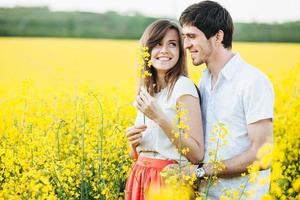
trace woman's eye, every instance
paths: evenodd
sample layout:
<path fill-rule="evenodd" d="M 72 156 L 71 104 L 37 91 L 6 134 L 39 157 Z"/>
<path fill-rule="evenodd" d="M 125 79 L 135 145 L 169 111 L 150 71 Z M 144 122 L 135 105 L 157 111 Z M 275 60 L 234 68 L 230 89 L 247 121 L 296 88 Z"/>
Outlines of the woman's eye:
<path fill-rule="evenodd" d="M 173 46 L 174 46 L 174 47 L 178 45 L 174 42 L 172 42 L 168 45 Z"/>

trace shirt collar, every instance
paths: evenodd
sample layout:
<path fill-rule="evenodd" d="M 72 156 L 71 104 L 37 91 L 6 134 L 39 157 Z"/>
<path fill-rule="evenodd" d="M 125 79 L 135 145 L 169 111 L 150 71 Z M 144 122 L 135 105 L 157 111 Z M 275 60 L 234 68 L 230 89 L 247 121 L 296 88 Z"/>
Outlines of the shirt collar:
<path fill-rule="evenodd" d="M 228 61 L 220 72 L 220 75 L 225 76 L 223 77 L 227 80 L 230 80 L 234 75 L 239 68 L 240 68 L 242 60 L 239 54 L 240 53 L 237 53 Z"/>

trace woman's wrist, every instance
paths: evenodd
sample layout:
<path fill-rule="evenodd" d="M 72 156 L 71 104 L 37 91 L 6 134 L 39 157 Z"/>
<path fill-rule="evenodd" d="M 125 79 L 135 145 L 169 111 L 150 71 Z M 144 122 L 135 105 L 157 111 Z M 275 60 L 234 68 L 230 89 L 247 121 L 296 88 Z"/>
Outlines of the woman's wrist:
<path fill-rule="evenodd" d="M 167 123 L 168 124 L 169 123 L 169 119 L 167 117 L 164 113 L 162 113 L 158 115 L 157 118 L 154 119 L 155 122 L 161 127 L 165 127 Z"/>
<path fill-rule="evenodd" d="M 137 145 L 130 144 L 130 148 L 132 151 L 136 151 Z"/>
<path fill-rule="evenodd" d="M 159 126 L 165 133 L 170 140 L 175 138 L 174 137 L 173 128 L 174 128 L 172 123 L 167 116 L 163 115 L 160 118 L 155 121 Z"/>
<path fill-rule="evenodd" d="M 133 159 L 137 159 L 138 155 L 137 151 L 136 150 L 136 146 L 134 147 L 131 143 L 130 146 L 130 152 L 131 156 Z"/>

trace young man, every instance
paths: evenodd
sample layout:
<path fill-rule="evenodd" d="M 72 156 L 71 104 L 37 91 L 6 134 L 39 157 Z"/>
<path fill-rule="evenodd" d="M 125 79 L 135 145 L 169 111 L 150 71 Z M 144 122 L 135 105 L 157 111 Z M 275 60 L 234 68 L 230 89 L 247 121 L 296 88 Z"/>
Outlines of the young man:
<path fill-rule="evenodd" d="M 247 172 L 247 167 L 255 161 L 258 150 L 265 144 L 272 141 L 272 128 L 274 97 L 272 85 L 266 76 L 256 68 L 248 64 L 241 58 L 239 54 L 231 51 L 232 46 L 233 24 L 232 19 L 228 11 L 219 4 L 212 1 L 204 1 L 192 5 L 185 9 L 180 18 L 180 22 L 183 28 L 184 42 L 184 46 L 191 53 L 191 57 L 194 65 L 198 66 L 205 63 L 207 68 L 204 72 L 199 85 L 202 99 L 202 115 L 205 137 L 205 155 L 204 164 L 195 167 L 196 175 L 200 178 L 214 173 L 211 164 L 208 163 L 210 157 L 207 150 L 215 147 L 216 143 L 211 141 L 213 125 L 220 122 L 224 124 L 228 131 L 227 139 L 229 143 L 218 151 L 218 155 L 221 159 L 226 169 L 216 172 L 219 178 L 219 182 L 211 187 L 209 191 L 210 198 L 217 199 L 221 196 L 224 190 L 236 190 L 247 181 L 248 176 L 241 176 L 242 173 Z M 258 181 L 267 178 L 268 183 L 261 186 L 256 183 L 248 183 L 246 190 L 252 192 L 254 189 L 256 193 L 250 199 L 258 199 L 269 190 L 269 181 L 270 169 L 265 170 L 261 169 Z"/>

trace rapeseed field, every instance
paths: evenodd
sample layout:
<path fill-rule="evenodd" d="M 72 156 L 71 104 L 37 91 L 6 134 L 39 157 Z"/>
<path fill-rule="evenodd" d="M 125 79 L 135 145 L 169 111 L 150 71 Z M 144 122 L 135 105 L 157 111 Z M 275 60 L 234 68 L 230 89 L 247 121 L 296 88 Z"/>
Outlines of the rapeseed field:
<path fill-rule="evenodd" d="M 136 111 L 132 104 L 134 99 L 137 82 L 136 48 L 139 43 L 132 41 L 80 39 L 18 38 L 0 38 L 0 199 L 123 199 L 125 182 L 132 163 L 129 153 L 125 130 L 134 123 Z M 275 103 L 274 137 L 275 145 L 272 154 L 272 178 L 270 193 L 264 199 L 299 199 L 300 185 L 300 151 L 300 44 L 270 43 L 233 43 L 233 49 L 241 54 L 243 58 L 266 73 L 273 84 L 276 96 Z M 189 60 L 189 75 L 196 84 L 205 66 L 194 67 Z"/>

